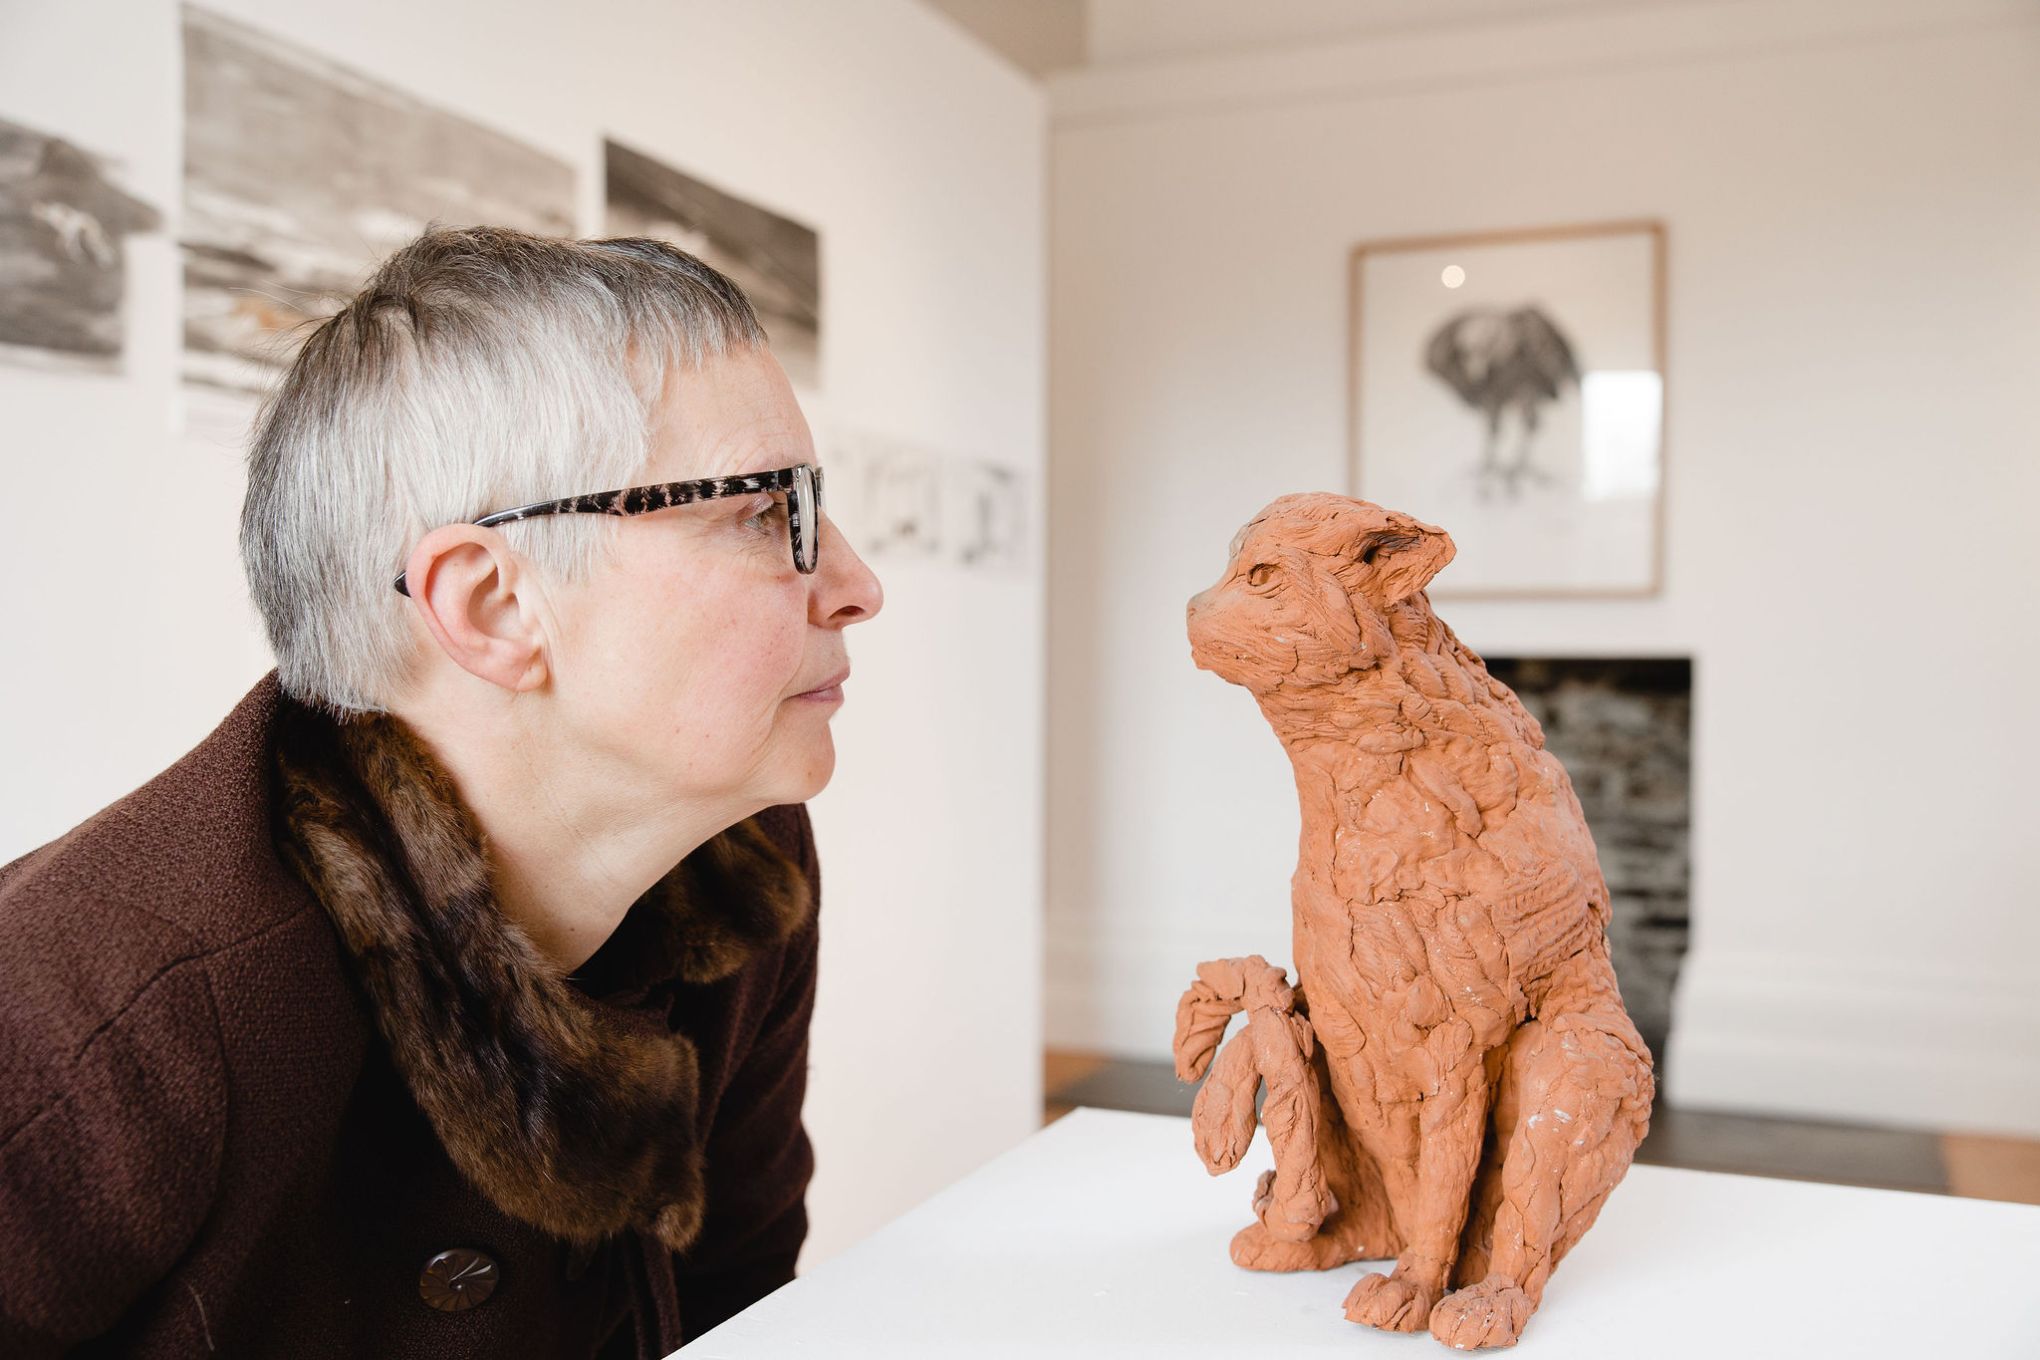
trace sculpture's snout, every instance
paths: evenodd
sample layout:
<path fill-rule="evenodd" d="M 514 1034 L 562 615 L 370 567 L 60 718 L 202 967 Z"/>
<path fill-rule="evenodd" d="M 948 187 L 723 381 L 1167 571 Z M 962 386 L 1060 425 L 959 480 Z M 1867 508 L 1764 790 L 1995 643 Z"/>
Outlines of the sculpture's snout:
<path fill-rule="evenodd" d="M 1210 630 L 1209 626 L 1214 607 L 1213 588 L 1198 592 L 1189 599 L 1186 608 L 1186 628 L 1194 654 L 1209 638 Z"/>
<path fill-rule="evenodd" d="M 1224 629 L 1222 622 L 1226 612 L 1221 601 L 1217 598 L 1220 587 L 1215 586 L 1192 596 L 1186 605 L 1186 627 L 1193 663 L 1199 668 L 1224 673 L 1221 669 L 1225 657 L 1233 652 L 1222 643 Z"/>

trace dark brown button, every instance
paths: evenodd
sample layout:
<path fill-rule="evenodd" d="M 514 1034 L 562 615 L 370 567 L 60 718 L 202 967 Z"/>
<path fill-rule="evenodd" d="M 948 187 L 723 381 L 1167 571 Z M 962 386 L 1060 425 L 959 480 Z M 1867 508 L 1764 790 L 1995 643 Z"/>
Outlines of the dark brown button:
<path fill-rule="evenodd" d="M 419 1279 L 419 1291 L 424 1303 L 438 1310 L 453 1313 L 464 1311 L 485 1302 L 494 1292 L 501 1276 L 497 1263 L 485 1253 L 469 1248 L 454 1248 L 437 1254 L 427 1262 Z"/>

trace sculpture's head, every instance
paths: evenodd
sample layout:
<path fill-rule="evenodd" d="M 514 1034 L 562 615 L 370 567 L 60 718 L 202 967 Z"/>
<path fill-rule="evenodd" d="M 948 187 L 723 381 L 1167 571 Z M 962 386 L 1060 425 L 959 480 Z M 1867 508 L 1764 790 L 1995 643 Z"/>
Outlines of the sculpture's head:
<path fill-rule="evenodd" d="M 1188 603 L 1188 627 L 1194 663 L 1264 698 L 1283 692 L 1311 690 L 1380 665 L 1395 649 L 1386 614 L 1413 599 L 1454 556 L 1454 544 L 1444 530 L 1369 502 L 1325 493 L 1286 495 L 1267 506 L 1235 536 L 1223 577 Z"/>

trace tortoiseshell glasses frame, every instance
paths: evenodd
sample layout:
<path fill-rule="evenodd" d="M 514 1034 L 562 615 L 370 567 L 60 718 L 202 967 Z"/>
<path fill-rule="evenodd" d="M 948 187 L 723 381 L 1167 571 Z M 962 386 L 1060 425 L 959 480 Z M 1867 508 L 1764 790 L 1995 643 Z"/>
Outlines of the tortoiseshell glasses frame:
<path fill-rule="evenodd" d="M 534 503 L 487 514 L 470 522 L 481 527 L 553 514 L 590 513 L 630 516 L 706 500 L 767 492 L 786 491 L 789 535 L 796 570 L 811 575 L 817 568 L 820 513 L 823 505 L 823 473 L 821 468 L 805 463 L 761 473 L 646 485 Z M 405 573 L 399 573 L 394 582 L 397 592 L 409 596 Z"/>

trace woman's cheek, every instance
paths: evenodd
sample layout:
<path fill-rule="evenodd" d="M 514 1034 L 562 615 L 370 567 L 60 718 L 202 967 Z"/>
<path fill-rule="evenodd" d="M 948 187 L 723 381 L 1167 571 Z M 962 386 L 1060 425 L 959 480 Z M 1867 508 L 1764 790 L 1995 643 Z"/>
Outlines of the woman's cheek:
<path fill-rule="evenodd" d="M 808 651 L 808 590 L 805 577 L 797 576 L 782 587 L 782 599 L 774 615 L 779 621 L 779 627 L 772 631 L 778 640 L 777 661 L 782 673 L 779 687 L 782 695 L 791 694 L 802 679 Z"/>

